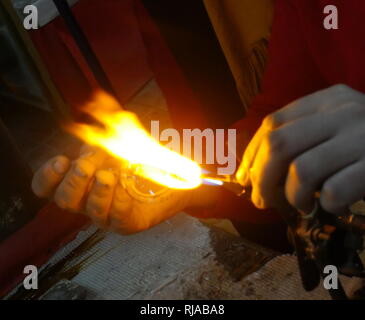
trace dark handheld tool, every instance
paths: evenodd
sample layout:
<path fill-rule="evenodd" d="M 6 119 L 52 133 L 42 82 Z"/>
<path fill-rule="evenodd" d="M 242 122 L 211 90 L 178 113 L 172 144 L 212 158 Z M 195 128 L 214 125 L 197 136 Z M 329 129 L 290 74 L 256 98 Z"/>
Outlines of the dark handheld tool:
<path fill-rule="evenodd" d="M 90 43 L 75 17 L 72 12 L 67 0 L 53 0 L 53 2 L 64 21 L 70 33 L 93 74 L 101 89 L 106 91 L 118 100 L 118 98 L 111 82 L 101 64 Z"/>
<path fill-rule="evenodd" d="M 336 267 L 339 273 L 351 277 L 355 276 L 365 278 L 365 269 L 358 253 L 364 249 L 363 237 L 365 234 L 365 216 L 355 215 L 349 212 L 346 216 L 336 216 L 325 211 L 320 205 L 317 199 L 315 208 L 309 215 L 305 215 L 299 212 L 285 201 L 276 205 L 276 208 L 282 216 L 288 226 L 288 232 L 290 240 L 294 247 L 296 252 L 303 286 L 306 291 L 313 291 L 320 283 L 321 278 L 325 277 L 324 270 L 326 266 L 331 265 Z M 203 179 L 206 181 L 211 182 L 221 186 L 233 192 L 241 197 L 250 198 L 251 192 L 250 188 L 242 187 L 232 176 L 210 176 Z M 328 289 L 333 300 L 347 300 L 348 298 L 341 284 L 341 280 L 338 280 L 338 289 Z"/>

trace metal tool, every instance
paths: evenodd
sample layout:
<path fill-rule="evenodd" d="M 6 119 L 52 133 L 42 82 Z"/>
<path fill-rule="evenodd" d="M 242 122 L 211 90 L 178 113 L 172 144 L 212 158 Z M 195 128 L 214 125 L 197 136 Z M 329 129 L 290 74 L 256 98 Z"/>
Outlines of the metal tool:
<path fill-rule="evenodd" d="M 69 4 L 66 0 L 52 0 L 57 9 L 60 15 L 63 19 L 71 35 L 89 67 L 100 87 L 101 88 L 110 94 L 118 101 L 118 97 L 109 78 L 107 74 L 103 68 L 89 41 L 74 15 L 73 14 Z"/>
<path fill-rule="evenodd" d="M 235 178 L 234 176 L 226 175 L 214 175 L 211 174 L 207 175 L 203 175 L 202 178 L 203 184 L 219 186 L 221 186 L 226 189 L 234 193 L 238 196 L 242 196 L 245 195 L 250 194 L 250 188 L 243 187 Z"/>
<path fill-rule="evenodd" d="M 279 203 L 276 208 L 288 225 L 288 234 L 291 242 L 295 249 L 297 256 L 303 286 L 306 291 L 313 291 L 320 283 L 320 279 L 326 276 L 324 273 L 325 266 L 332 265 L 338 268 L 339 273 L 351 277 L 355 276 L 365 278 L 365 271 L 364 266 L 359 256 L 359 252 L 364 250 L 364 244 L 363 237 L 365 234 L 365 216 L 357 215 L 349 212 L 346 216 L 337 216 L 327 212 L 322 208 L 317 198 L 315 207 L 311 213 L 307 215 L 300 213 L 286 202 Z M 203 181 L 209 184 L 213 184 L 221 186 L 233 192 L 239 196 L 250 199 L 251 192 L 250 188 L 242 187 L 234 177 L 228 176 L 212 176 L 208 175 L 203 177 Z M 337 289 L 330 289 L 329 292 L 333 300 L 347 300 L 348 298 L 339 279 L 339 284 Z"/>

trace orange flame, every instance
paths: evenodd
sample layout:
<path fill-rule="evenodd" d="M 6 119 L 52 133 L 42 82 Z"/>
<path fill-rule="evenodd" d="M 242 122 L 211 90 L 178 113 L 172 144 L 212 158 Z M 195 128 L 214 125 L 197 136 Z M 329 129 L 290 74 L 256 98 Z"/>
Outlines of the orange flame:
<path fill-rule="evenodd" d="M 115 157 L 128 161 L 131 165 L 136 165 L 138 169 L 135 174 L 161 185 L 174 189 L 192 189 L 198 187 L 201 183 L 201 170 L 199 165 L 195 162 L 159 144 L 156 140 L 151 137 L 143 127 L 135 114 L 122 110 L 118 103 L 110 96 L 103 92 L 97 92 L 91 102 L 84 107 L 83 110 L 105 126 L 103 128 L 85 124 L 73 124 L 68 129 L 79 138 L 91 145 L 97 146 L 102 148 Z"/>

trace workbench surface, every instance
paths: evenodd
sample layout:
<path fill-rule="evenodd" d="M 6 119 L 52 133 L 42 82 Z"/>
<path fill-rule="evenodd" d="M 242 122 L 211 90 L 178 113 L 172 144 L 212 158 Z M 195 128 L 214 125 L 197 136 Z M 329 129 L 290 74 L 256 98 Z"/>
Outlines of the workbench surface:
<path fill-rule="evenodd" d="M 205 225 L 198 220 L 184 214 L 180 214 L 172 219 L 143 233 L 131 236 L 124 236 L 100 231 L 93 227 L 81 232 L 75 240 L 60 251 L 50 260 L 51 267 L 45 269 L 36 294 L 32 299 L 207 299 L 232 299 L 236 300 L 281 299 L 306 300 L 311 299 L 331 299 L 322 285 L 313 292 L 307 293 L 302 289 L 295 256 L 287 255 L 281 256 L 276 253 L 246 241 L 219 228 Z M 352 292 L 358 285 L 358 279 L 345 279 L 345 287 Z M 19 290 L 13 298 L 23 298 L 29 293 Z M 49 288 L 51 289 L 41 297 Z"/>

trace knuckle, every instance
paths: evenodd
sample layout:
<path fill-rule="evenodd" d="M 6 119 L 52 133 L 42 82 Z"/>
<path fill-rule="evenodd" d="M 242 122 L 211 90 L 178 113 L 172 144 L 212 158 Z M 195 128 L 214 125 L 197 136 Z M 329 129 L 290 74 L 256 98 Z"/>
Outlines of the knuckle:
<path fill-rule="evenodd" d="M 77 194 L 80 192 L 80 188 L 82 188 L 82 184 L 80 180 L 81 179 L 79 179 L 73 175 L 69 177 L 66 177 L 62 182 L 60 186 L 60 190 L 62 193 L 66 193 L 72 195 L 73 193 Z"/>
<path fill-rule="evenodd" d="M 311 183 L 311 181 L 312 171 L 308 161 L 303 157 L 299 157 L 292 162 L 289 167 L 289 173 L 302 185 L 307 185 Z"/>
<path fill-rule="evenodd" d="M 284 121 L 283 122 L 283 118 L 279 112 L 275 112 L 275 113 L 270 114 L 264 118 L 263 122 L 263 126 L 269 129 L 274 129 L 282 125 Z"/>
<path fill-rule="evenodd" d="M 280 152 L 280 153 L 288 151 L 287 150 L 288 142 L 288 138 L 284 132 L 279 130 L 275 130 L 275 131 L 270 132 L 267 137 L 267 142 L 271 153 Z"/>
<path fill-rule="evenodd" d="M 345 84 L 339 83 L 341 84 L 337 84 L 331 87 L 330 86 L 330 91 L 333 92 L 341 94 L 346 93 L 347 93 L 351 90 L 350 87 Z"/>
<path fill-rule="evenodd" d="M 78 159 L 74 162 L 73 167 L 73 174 L 80 178 L 82 178 L 86 179 L 91 177 L 95 169 L 93 165 L 90 161 L 83 159 Z"/>
<path fill-rule="evenodd" d="M 251 185 L 260 188 L 262 182 L 260 178 L 260 175 L 256 167 L 252 167 L 254 168 L 251 168 L 249 174 L 249 178 L 251 182 Z"/>
<path fill-rule="evenodd" d="M 345 107 L 347 112 L 351 113 L 352 116 L 359 116 L 363 117 L 365 113 L 365 106 L 362 104 L 355 102 L 350 102 L 352 103 L 348 103 Z"/>
<path fill-rule="evenodd" d="M 331 212 L 331 211 L 335 211 L 338 207 L 345 205 L 341 196 L 341 191 L 339 187 L 332 183 L 328 182 L 326 182 L 323 186 L 321 192 L 321 202 L 324 209 Z"/>
<path fill-rule="evenodd" d="M 336 98 L 341 97 L 344 99 L 346 98 L 347 99 L 353 98 L 354 99 L 360 99 L 358 98 L 364 96 L 358 92 L 347 85 L 345 84 L 338 84 L 331 87 L 330 86 L 329 93 L 332 95 Z"/>

